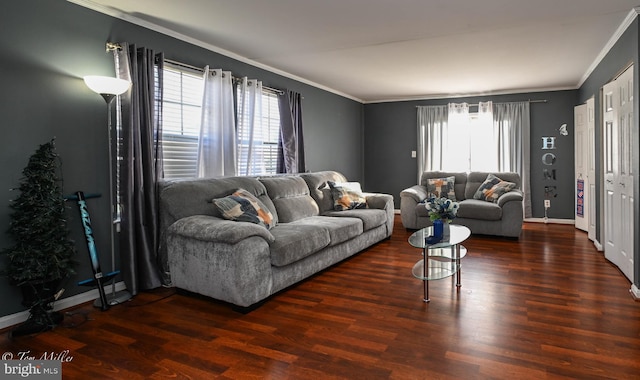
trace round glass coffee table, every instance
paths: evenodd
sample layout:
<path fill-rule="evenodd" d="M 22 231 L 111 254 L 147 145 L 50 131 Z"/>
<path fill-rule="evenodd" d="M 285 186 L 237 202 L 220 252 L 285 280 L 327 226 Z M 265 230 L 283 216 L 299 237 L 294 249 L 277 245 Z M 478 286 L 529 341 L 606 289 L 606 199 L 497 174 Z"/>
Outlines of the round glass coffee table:
<path fill-rule="evenodd" d="M 433 227 L 427 227 L 413 233 L 409 238 L 409 242 L 413 247 L 422 248 L 423 258 L 414 265 L 412 272 L 415 277 L 423 281 L 424 285 L 424 302 L 430 302 L 429 295 L 429 281 L 442 279 L 456 274 L 456 287 L 461 287 L 461 259 L 466 256 L 467 250 L 461 243 L 467 239 L 471 234 L 470 230 L 467 226 L 455 225 L 449 225 L 450 231 L 450 235 L 448 239 L 431 245 L 427 244 L 426 238 L 433 234 Z"/>

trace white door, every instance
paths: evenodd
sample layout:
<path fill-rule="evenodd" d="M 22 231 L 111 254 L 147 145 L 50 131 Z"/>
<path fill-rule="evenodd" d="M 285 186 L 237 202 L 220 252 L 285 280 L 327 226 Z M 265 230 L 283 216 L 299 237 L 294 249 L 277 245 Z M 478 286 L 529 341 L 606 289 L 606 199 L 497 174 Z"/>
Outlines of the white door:
<path fill-rule="evenodd" d="M 586 101 L 587 109 L 587 176 L 588 184 L 586 188 L 587 190 L 587 196 L 585 202 L 585 214 L 588 214 L 587 218 L 588 222 L 588 237 L 591 241 L 595 241 L 596 237 L 596 203 L 595 199 L 596 189 L 596 175 L 595 177 L 596 165 L 595 138 L 595 99 L 592 97 Z"/>
<path fill-rule="evenodd" d="M 627 278 L 633 282 L 634 278 L 633 259 L 633 200 L 632 143 L 632 128 L 634 124 L 633 105 L 633 70 L 631 66 L 614 81 L 603 86 L 604 156 L 604 208 L 605 257 L 620 268 Z"/>
<path fill-rule="evenodd" d="M 587 170 L 588 162 L 587 119 L 588 115 L 587 104 L 583 104 L 578 106 L 574 107 L 574 147 L 575 157 L 574 161 L 575 165 L 575 176 L 574 180 L 575 188 L 574 206 L 575 216 L 575 227 L 587 232 L 589 223 L 588 219 L 589 215 L 586 202 L 588 198 L 588 174 Z"/>
<path fill-rule="evenodd" d="M 614 81 L 607 84 L 603 87 L 603 115 L 604 181 L 604 245 L 605 257 L 618 266 L 620 266 L 619 254 L 615 252 L 620 250 L 616 242 L 620 239 L 616 235 L 619 231 L 619 218 L 616 218 L 615 208 L 616 204 L 617 190 L 615 184 L 616 182 L 618 162 L 617 127 L 617 107 L 613 107 L 617 102 L 618 93 L 616 87 L 617 83 Z"/>
<path fill-rule="evenodd" d="M 634 125 L 633 86 L 633 66 L 624 72 L 615 82 L 620 82 L 619 88 L 620 98 L 620 110 L 618 114 L 619 123 L 618 128 L 619 154 L 620 158 L 619 163 L 619 175 L 618 180 L 620 205 L 621 233 L 619 244 L 622 262 L 620 268 L 630 281 L 634 281 L 633 249 L 634 231 L 633 227 L 634 223 L 633 214 L 634 201 L 633 186 L 633 168 L 632 160 L 633 154 L 632 145 L 632 129 Z"/>

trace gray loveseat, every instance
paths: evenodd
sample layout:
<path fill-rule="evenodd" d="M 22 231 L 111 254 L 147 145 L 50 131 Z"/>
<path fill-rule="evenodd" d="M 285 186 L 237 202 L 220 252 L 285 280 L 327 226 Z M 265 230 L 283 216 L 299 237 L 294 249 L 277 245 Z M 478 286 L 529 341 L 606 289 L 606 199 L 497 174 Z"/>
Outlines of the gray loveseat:
<path fill-rule="evenodd" d="M 404 227 L 408 229 L 419 229 L 432 225 L 424 203 L 429 196 L 427 189 L 429 179 L 446 178 L 455 177 L 454 187 L 455 197 L 459 204 L 458 216 L 452 223 L 467 226 L 475 234 L 493 235 L 518 238 L 521 232 L 523 221 L 523 200 L 520 175 L 516 173 L 491 173 L 483 172 L 457 173 L 439 172 L 435 171 L 422 173 L 420 183 L 402 191 L 400 195 L 401 199 L 401 217 Z M 474 199 L 474 195 L 489 175 L 493 174 L 502 180 L 516 184 L 515 188 L 501 195 L 493 202 L 485 200 Z"/>
<path fill-rule="evenodd" d="M 357 253 L 375 243 L 390 237 L 393 227 L 394 208 L 392 195 L 365 193 L 367 208 L 335 211 L 328 181 L 347 182 L 346 178 L 338 172 L 327 171 L 303 174 L 261 177 L 229 177 L 213 179 L 201 179 L 161 182 L 159 192 L 160 202 L 161 258 L 166 264 L 173 286 L 239 306 L 241 310 L 249 310 L 273 294 Z M 211 201 L 231 194 L 238 189 L 245 189 L 259 199 L 272 214 L 274 226 L 270 229 L 258 224 L 224 219 Z"/>

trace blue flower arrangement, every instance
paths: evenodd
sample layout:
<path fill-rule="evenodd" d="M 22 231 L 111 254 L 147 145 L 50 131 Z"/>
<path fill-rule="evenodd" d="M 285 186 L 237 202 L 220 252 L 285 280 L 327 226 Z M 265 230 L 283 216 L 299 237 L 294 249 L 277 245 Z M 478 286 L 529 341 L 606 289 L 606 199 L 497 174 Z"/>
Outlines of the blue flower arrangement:
<path fill-rule="evenodd" d="M 441 197 L 443 198 L 430 197 L 425 203 L 426 208 L 429 213 L 430 219 L 432 221 L 440 219 L 446 222 L 450 221 L 456 217 L 458 210 L 459 206 L 458 202 L 453 201 L 447 198 Z"/>

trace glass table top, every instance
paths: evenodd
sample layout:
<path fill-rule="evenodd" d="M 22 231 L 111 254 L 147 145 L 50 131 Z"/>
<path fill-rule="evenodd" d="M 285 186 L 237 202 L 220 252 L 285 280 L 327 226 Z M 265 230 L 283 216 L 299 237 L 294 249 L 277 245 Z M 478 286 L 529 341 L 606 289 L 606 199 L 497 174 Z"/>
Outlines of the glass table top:
<path fill-rule="evenodd" d="M 459 244 L 466 240 L 471 234 L 471 232 L 469 228 L 465 226 L 450 224 L 450 238 L 446 241 L 440 241 L 439 243 L 429 246 L 429 249 L 438 248 L 450 247 L 450 246 Z M 425 248 L 426 244 L 425 239 L 433 233 L 433 227 L 431 226 L 415 232 L 409 237 L 409 242 L 413 247 L 420 248 Z"/>

